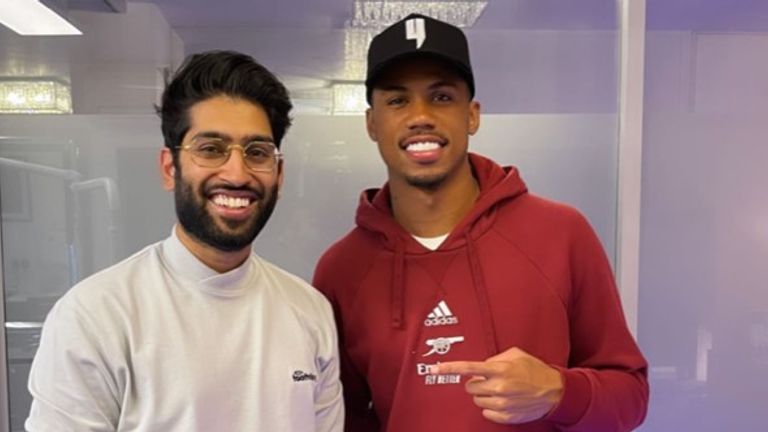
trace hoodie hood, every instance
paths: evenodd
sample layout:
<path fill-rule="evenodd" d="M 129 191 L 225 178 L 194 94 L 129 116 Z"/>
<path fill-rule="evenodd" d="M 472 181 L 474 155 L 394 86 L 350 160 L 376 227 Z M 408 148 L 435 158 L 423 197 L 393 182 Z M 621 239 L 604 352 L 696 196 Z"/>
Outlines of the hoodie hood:
<path fill-rule="evenodd" d="M 483 317 L 487 350 L 492 354 L 498 352 L 495 328 L 491 320 L 490 307 L 481 264 L 475 250 L 474 241 L 493 225 L 495 210 L 500 203 L 514 199 L 528 191 L 515 167 L 502 167 L 491 160 L 473 153 L 468 155 L 473 174 L 478 182 L 480 193 L 473 208 L 451 231 L 449 235 L 438 249 L 443 251 L 460 248 L 466 248 L 472 274 L 473 286 L 480 307 L 486 312 Z M 388 182 L 380 189 L 370 189 L 362 193 L 356 216 L 356 222 L 359 227 L 377 234 L 382 240 L 384 247 L 394 253 L 391 292 L 391 323 L 394 328 L 403 329 L 405 285 L 405 261 L 407 255 L 427 254 L 431 252 L 419 243 L 397 223 L 392 214 Z"/>
<path fill-rule="evenodd" d="M 527 188 L 515 167 L 502 167 L 489 159 L 473 153 L 468 153 L 469 161 L 480 189 L 480 193 L 474 207 L 451 231 L 448 237 L 439 248 L 443 250 L 464 246 L 467 235 L 474 239 L 490 227 L 495 207 L 501 202 L 513 199 L 522 194 L 527 192 Z M 402 248 L 404 253 L 413 254 L 430 253 L 395 221 L 391 208 L 389 184 L 387 183 L 381 188 L 368 189 L 362 192 L 356 215 L 356 223 L 359 227 L 378 234 L 384 238 L 385 247 L 391 250 Z"/>

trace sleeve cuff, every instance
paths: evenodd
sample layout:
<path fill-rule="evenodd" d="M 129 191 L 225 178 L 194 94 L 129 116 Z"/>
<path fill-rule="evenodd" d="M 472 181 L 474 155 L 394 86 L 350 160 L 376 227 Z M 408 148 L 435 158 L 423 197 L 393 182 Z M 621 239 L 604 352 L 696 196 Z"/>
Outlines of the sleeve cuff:
<path fill-rule="evenodd" d="M 591 385 L 588 377 L 583 373 L 577 369 L 566 369 L 555 366 L 559 370 L 562 375 L 564 384 L 563 395 L 558 405 L 554 407 L 552 411 L 544 417 L 545 419 L 562 425 L 572 425 L 578 422 L 583 417 L 589 406 L 592 396 Z"/>

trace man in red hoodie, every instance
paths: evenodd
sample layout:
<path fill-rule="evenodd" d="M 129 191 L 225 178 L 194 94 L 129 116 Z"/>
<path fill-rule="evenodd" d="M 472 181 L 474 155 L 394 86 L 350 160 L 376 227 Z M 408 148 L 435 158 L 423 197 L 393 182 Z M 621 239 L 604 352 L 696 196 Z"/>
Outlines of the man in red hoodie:
<path fill-rule="evenodd" d="M 388 170 L 388 182 L 380 189 L 363 191 L 356 217 L 357 227 L 326 251 L 317 266 L 313 283 L 333 302 L 340 333 L 342 374 L 347 412 L 346 430 L 402 432 L 435 431 L 628 431 L 639 425 L 645 417 L 648 399 L 647 364 L 627 328 L 609 264 L 600 243 L 584 217 L 574 209 L 530 194 L 516 169 L 468 152 L 468 140 L 480 127 L 480 104 L 474 100 L 474 82 L 465 35 L 458 27 L 416 13 L 390 26 L 372 40 L 368 55 L 366 124 Z"/>

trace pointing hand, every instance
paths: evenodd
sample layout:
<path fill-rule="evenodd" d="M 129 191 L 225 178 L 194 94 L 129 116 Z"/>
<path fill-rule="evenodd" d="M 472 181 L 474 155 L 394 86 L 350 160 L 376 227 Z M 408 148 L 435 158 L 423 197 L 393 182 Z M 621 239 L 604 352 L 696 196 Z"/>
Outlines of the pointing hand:
<path fill-rule="evenodd" d="M 473 396 L 474 403 L 482 409 L 483 416 L 492 421 L 503 424 L 519 424 L 539 419 L 551 411 L 560 401 L 563 391 L 563 381 L 559 371 L 517 347 L 513 347 L 482 362 L 459 361 L 442 363 L 438 365 L 436 373 L 441 375 L 446 374 L 459 374 L 473 377 L 466 382 L 466 391 Z"/>

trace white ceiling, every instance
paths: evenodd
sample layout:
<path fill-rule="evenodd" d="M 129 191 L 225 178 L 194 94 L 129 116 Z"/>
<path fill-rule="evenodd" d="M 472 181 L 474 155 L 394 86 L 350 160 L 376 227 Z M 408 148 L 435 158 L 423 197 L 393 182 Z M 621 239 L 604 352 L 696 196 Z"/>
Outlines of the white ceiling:
<path fill-rule="evenodd" d="M 307 27 L 326 27 L 341 28 L 352 12 L 352 0 L 216 0 L 133 0 L 154 3 L 161 8 L 170 24 L 175 27 L 220 26 Z M 488 6 L 476 24 L 476 28 L 517 29 L 572 29 L 576 28 L 601 29 L 616 29 L 618 0 L 488 0 Z M 648 28 L 656 30 L 709 30 L 768 31 L 768 0 L 646 0 Z"/>

